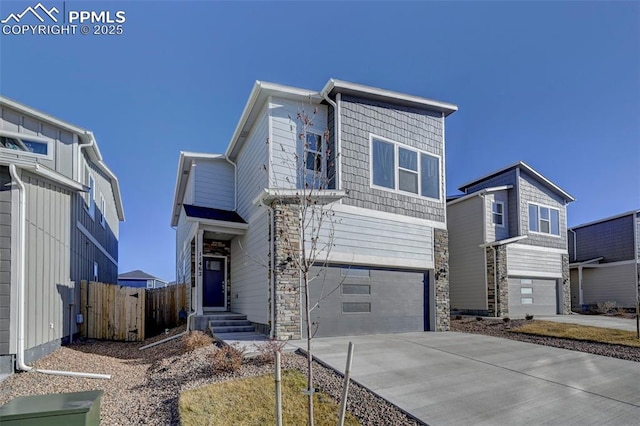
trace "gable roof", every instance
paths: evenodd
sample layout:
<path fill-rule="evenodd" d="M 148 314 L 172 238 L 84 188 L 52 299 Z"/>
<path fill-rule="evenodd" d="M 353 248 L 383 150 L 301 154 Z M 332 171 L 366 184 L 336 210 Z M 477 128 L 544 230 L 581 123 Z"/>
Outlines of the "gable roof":
<path fill-rule="evenodd" d="M 1 95 L 0 96 L 0 106 L 6 106 L 17 110 L 27 115 L 37 118 L 37 119 L 68 131 L 77 135 L 79 139 L 79 144 L 86 144 L 85 149 L 92 162 L 109 178 L 114 196 L 118 217 L 120 221 L 124 221 L 125 219 L 121 194 L 118 180 L 114 173 L 110 170 L 104 162 L 96 140 L 94 134 L 90 131 L 59 119 L 48 114 Z"/>
<path fill-rule="evenodd" d="M 494 177 L 516 169 L 521 169 L 525 171 L 535 179 L 561 197 L 567 202 L 575 201 L 575 198 L 528 165 L 522 161 L 518 162 L 488 174 L 465 184 L 459 187 L 459 190 L 466 193 L 469 187 L 474 186 L 484 181 Z"/>
<path fill-rule="evenodd" d="M 165 282 L 159 278 L 140 270 L 134 270 L 129 272 L 123 273 L 118 275 L 118 280 L 151 280 L 151 279 Z"/>

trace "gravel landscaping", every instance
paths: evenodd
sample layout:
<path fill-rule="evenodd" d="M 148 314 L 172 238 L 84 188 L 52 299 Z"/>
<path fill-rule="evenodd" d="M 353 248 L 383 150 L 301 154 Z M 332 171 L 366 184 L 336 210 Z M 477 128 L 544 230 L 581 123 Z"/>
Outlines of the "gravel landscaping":
<path fill-rule="evenodd" d="M 474 318 L 463 317 L 462 319 L 451 319 L 451 331 L 480 334 L 555 347 L 632 361 L 640 362 L 640 349 L 627 346 L 603 343 L 583 341 L 552 337 L 537 336 L 514 332 L 514 329 L 527 322 L 527 320 L 512 320 L 507 323 L 500 319 L 494 319 L 483 317 L 483 320 L 479 321 Z"/>
<path fill-rule="evenodd" d="M 181 339 L 171 341 L 142 351 L 137 350 L 143 343 L 132 343 L 99 341 L 77 342 L 70 346 L 62 347 L 33 365 L 37 368 L 112 374 L 111 380 L 104 380 L 48 375 L 32 372 L 15 374 L 0 383 L 0 405 L 19 396 L 103 389 L 104 393 L 101 406 L 101 425 L 179 425 L 178 398 L 181 391 L 236 378 L 272 373 L 272 365 L 260 365 L 257 361 L 248 359 L 238 373 L 213 373 L 209 357 L 216 347 L 208 346 L 184 354 Z M 409 418 L 397 408 L 356 384 L 351 383 L 347 409 L 357 417 L 363 425 L 416 425 L 420 423 Z M 316 363 L 314 370 L 315 384 L 339 402 L 343 378 L 331 370 Z M 283 357 L 283 368 L 296 368 L 304 372 L 306 359 L 299 354 L 288 354 Z M 177 333 L 182 330 L 174 329 L 171 334 Z M 154 341 L 150 338 L 145 344 Z M 154 340 L 167 337 L 163 335 Z"/>

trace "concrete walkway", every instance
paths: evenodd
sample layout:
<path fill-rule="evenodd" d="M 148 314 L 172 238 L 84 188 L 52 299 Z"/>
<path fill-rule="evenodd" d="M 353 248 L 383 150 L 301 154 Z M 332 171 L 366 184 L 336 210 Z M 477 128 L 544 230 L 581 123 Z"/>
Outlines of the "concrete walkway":
<path fill-rule="evenodd" d="M 611 316 L 599 315 L 585 315 L 573 313 L 569 315 L 543 316 L 536 316 L 535 319 L 551 321 L 563 323 L 570 323 L 582 325 L 609 328 L 631 331 L 636 331 L 636 319 L 631 319 Z"/>
<path fill-rule="evenodd" d="M 486 425 L 637 425 L 640 416 L 640 363 L 480 335 L 447 332 L 443 333 L 415 333 L 327 338 L 314 339 L 314 355 L 337 370 L 344 371 L 348 341 L 355 343 L 352 371 L 353 379 L 430 425 L 459 425 L 463 424 Z"/>

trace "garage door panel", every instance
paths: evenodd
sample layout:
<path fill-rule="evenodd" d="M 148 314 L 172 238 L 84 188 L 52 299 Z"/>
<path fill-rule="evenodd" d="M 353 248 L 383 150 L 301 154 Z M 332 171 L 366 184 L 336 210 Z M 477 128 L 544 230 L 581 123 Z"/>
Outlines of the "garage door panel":
<path fill-rule="evenodd" d="M 314 273 L 319 273 L 318 278 L 311 285 L 311 295 L 312 303 L 323 297 L 318 306 L 312 313 L 312 322 L 317 323 L 316 337 L 327 336 L 354 335 L 399 332 L 424 331 L 423 305 L 424 301 L 424 273 L 412 271 L 394 271 L 359 268 L 337 267 L 333 266 L 322 270 L 314 268 Z"/>
<path fill-rule="evenodd" d="M 557 303 L 556 280 L 551 280 L 528 278 L 509 278 L 509 314 L 512 316 L 523 316 L 527 314 L 540 315 L 555 315 L 557 312 Z"/>

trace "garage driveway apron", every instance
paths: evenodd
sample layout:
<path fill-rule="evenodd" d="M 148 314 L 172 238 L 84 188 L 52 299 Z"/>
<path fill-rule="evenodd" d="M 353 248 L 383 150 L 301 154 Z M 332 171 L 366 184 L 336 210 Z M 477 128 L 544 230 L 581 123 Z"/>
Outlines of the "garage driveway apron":
<path fill-rule="evenodd" d="M 637 425 L 640 418 L 640 364 L 635 362 L 486 336 L 451 332 L 416 333 L 320 338 L 314 339 L 313 348 L 316 358 L 344 373 L 348 341 L 355 343 L 352 378 L 429 425 L 479 424 L 484 425 Z"/>

